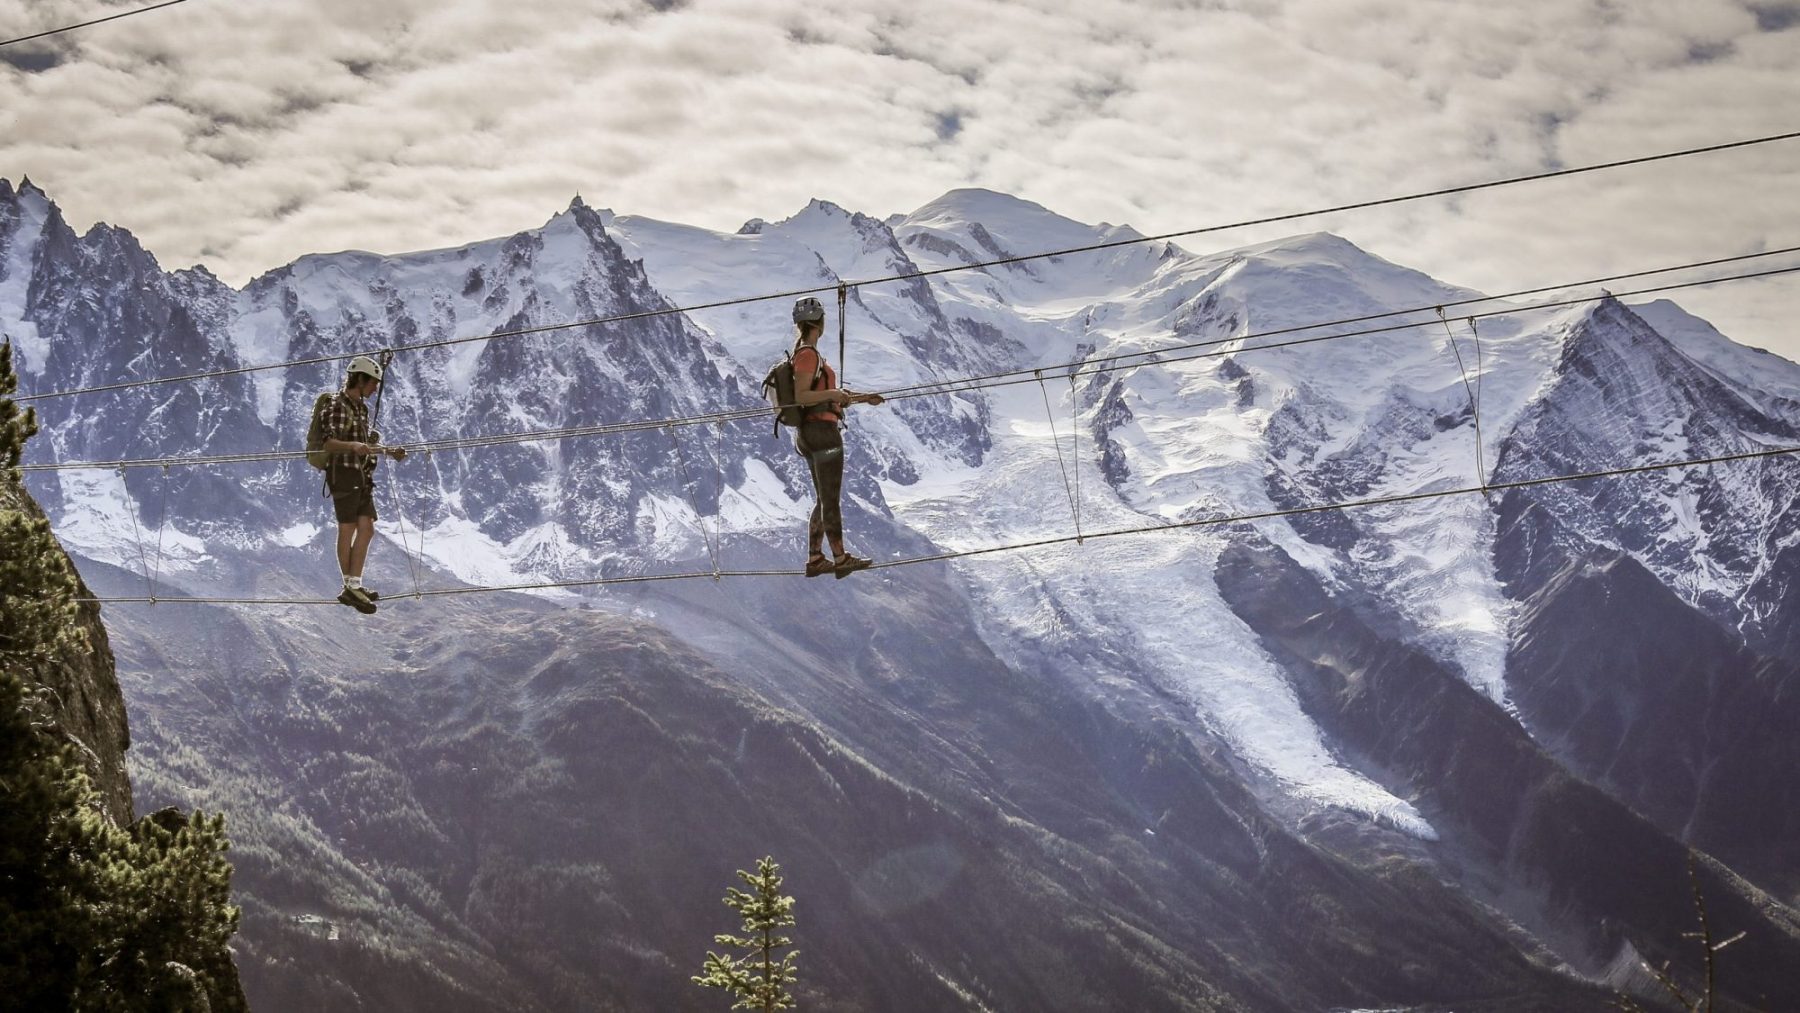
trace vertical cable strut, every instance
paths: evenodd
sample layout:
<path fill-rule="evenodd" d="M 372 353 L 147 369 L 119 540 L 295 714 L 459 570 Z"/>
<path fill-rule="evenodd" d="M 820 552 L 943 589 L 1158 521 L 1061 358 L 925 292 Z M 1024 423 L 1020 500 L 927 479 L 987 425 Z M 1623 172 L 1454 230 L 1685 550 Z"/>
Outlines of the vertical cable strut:
<path fill-rule="evenodd" d="M 1081 538 L 1080 531 L 1079 512 L 1071 484 L 1067 465 L 1065 464 L 1054 420 L 1054 416 L 1047 394 L 1047 388 L 1041 369 L 1033 372 L 1039 384 L 1051 431 L 1052 440 L 1076 530 L 1077 541 Z"/>
<path fill-rule="evenodd" d="M 397 482 L 392 482 L 391 498 L 394 504 L 396 518 L 398 525 L 403 554 L 407 562 L 414 589 L 413 598 L 418 599 L 422 597 L 420 574 L 421 563 L 416 560 L 407 531 L 407 524 L 404 516 L 403 501 Z M 422 555 L 423 545 L 423 530 L 421 526 L 419 551 Z"/>
<path fill-rule="evenodd" d="M 399 489 L 397 479 L 398 471 L 396 466 L 393 470 L 396 479 L 390 480 L 391 494 L 404 557 L 407 563 L 414 590 L 413 596 L 416 601 L 422 597 L 420 574 L 423 561 L 414 554 L 407 531 L 407 525 L 404 515 L 403 497 Z M 381 355 L 382 383 L 378 388 L 372 423 L 379 421 L 382 394 L 386 388 L 395 354 L 392 349 L 383 349 Z M 422 556 L 424 539 L 422 526 L 420 532 L 419 556 Z"/>
<path fill-rule="evenodd" d="M 840 281 L 836 289 L 837 303 L 837 315 L 839 327 L 838 387 L 843 388 L 844 384 L 846 349 L 846 313 L 848 289 L 848 284 Z"/>
<path fill-rule="evenodd" d="M 421 522 L 417 529 L 419 538 L 418 557 L 421 569 L 426 568 L 423 559 L 426 543 L 426 530 Z M 423 452 L 425 461 L 432 462 L 433 469 L 437 467 L 432 457 L 432 451 L 428 449 Z M 436 476 L 434 482 L 441 490 L 441 471 L 433 471 Z"/>
<path fill-rule="evenodd" d="M 163 533 L 169 522 L 169 467 L 166 463 L 162 466 L 161 497 L 161 507 L 159 515 L 154 562 L 151 570 L 152 592 L 152 603 L 156 601 L 155 592 L 156 585 L 160 580 L 160 568 L 163 555 Z"/>
<path fill-rule="evenodd" d="M 712 456 L 715 467 L 715 501 L 718 519 L 715 528 L 715 542 L 717 549 L 713 557 L 713 578 L 716 583 L 720 581 L 723 549 L 723 496 L 724 484 L 721 452 L 725 423 L 721 421 L 715 425 L 712 449 Z"/>
<path fill-rule="evenodd" d="M 118 472 L 128 513 L 131 517 L 134 529 L 134 536 L 140 557 L 140 565 L 146 588 L 146 595 L 153 604 L 155 602 L 154 588 L 151 582 L 144 544 L 137 514 L 138 506 L 130 491 L 127 481 L 127 473 L 125 467 L 119 467 Z"/>
<path fill-rule="evenodd" d="M 1479 415 L 1482 398 L 1482 385 L 1484 372 L 1482 347 L 1478 329 L 1478 322 L 1476 316 L 1470 316 L 1465 319 L 1474 343 L 1476 363 L 1474 401 L 1476 414 Z M 1486 480 L 1484 476 L 1482 483 L 1485 488 Z"/>
<path fill-rule="evenodd" d="M 1072 369 L 1068 376 L 1071 394 L 1072 460 L 1076 533 L 1078 546 L 1083 543 L 1081 521 L 1080 456 L 1079 444 L 1080 410 L 1075 375 Z"/>
<path fill-rule="evenodd" d="M 679 438 L 673 426 L 663 426 L 664 430 L 669 436 L 674 447 L 676 459 L 681 472 L 683 493 L 696 517 L 696 523 L 700 530 L 702 540 L 712 567 L 715 581 L 719 579 L 719 575 L 721 570 L 718 553 L 705 521 L 695 502 L 685 491 L 693 484 L 685 459 Z"/>
<path fill-rule="evenodd" d="M 1479 400 L 1475 387 L 1470 382 L 1467 369 L 1460 351 L 1441 306 L 1435 308 L 1457 362 L 1460 375 L 1469 399 L 1475 434 L 1475 452 L 1478 484 L 1485 494 L 1488 483 L 1480 421 Z M 1477 339 L 1477 351 L 1479 351 L 1479 344 Z M 1478 372 L 1476 383 L 1480 380 Z"/>
<path fill-rule="evenodd" d="M 378 385 L 374 408 L 372 416 L 371 424 L 379 422 L 383 394 L 386 386 L 386 378 L 395 353 L 390 349 L 383 349 L 380 356 L 380 366 L 382 374 L 380 387 Z"/>

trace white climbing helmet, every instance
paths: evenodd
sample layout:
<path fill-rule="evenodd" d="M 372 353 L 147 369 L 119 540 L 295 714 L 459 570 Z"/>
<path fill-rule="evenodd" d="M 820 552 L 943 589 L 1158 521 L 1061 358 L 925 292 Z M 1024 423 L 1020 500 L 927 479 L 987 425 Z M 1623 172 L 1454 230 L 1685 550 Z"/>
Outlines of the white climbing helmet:
<path fill-rule="evenodd" d="M 360 355 L 351 360 L 348 369 L 349 375 L 362 374 L 378 381 L 382 379 L 382 370 L 380 365 L 372 356 Z"/>

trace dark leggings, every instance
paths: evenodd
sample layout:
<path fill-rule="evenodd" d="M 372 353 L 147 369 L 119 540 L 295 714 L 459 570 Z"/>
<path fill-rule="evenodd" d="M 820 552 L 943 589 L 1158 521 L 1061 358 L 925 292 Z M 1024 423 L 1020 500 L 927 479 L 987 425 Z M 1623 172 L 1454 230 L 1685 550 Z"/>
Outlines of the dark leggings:
<path fill-rule="evenodd" d="M 843 464 L 843 443 L 837 423 L 826 421 L 808 421 L 801 426 L 796 439 L 796 448 L 809 464 L 817 500 L 809 525 L 809 548 L 813 554 L 822 552 L 822 539 L 829 538 L 834 552 L 842 553 L 842 527 L 840 499 Z"/>

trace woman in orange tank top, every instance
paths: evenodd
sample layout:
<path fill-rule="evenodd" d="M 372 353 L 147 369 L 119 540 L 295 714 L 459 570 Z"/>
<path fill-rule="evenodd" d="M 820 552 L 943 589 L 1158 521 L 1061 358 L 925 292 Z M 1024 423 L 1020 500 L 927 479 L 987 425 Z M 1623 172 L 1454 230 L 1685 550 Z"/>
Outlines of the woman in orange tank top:
<path fill-rule="evenodd" d="M 797 300 L 792 314 L 797 330 L 793 359 L 797 403 L 805 410 L 796 438 L 796 449 L 808 461 L 817 501 L 809 523 L 809 555 L 805 570 L 807 578 L 830 572 L 840 579 L 871 564 L 869 559 L 853 555 L 844 548 L 840 504 L 844 454 L 839 423 L 850 404 L 880 405 L 884 399 L 878 394 L 863 394 L 838 388 L 836 373 L 816 346 L 824 330 L 824 309 L 816 298 L 808 297 Z M 828 539 L 834 556 L 827 558 L 822 548 Z"/>

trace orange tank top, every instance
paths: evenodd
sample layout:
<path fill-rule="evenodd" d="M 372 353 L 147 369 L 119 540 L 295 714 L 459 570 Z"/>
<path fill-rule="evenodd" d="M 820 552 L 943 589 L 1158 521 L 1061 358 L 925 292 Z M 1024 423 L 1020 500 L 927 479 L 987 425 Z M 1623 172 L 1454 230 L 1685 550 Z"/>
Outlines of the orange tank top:
<path fill-rule="evenodd" d="M 796 389 L 801 389 L 801 384 L 809 384 L 805 389 L 814 391 L 832 389 L 837 386 L 835 370 L 825 361 L 816 348 L 808 346 L 798 349 L 793 358 Z M 822 403 L 808 408 L 804 414 L 804 421 L 825 421 L 836 422 L 840 420 L 840 415 L 831 403 Z"/>

